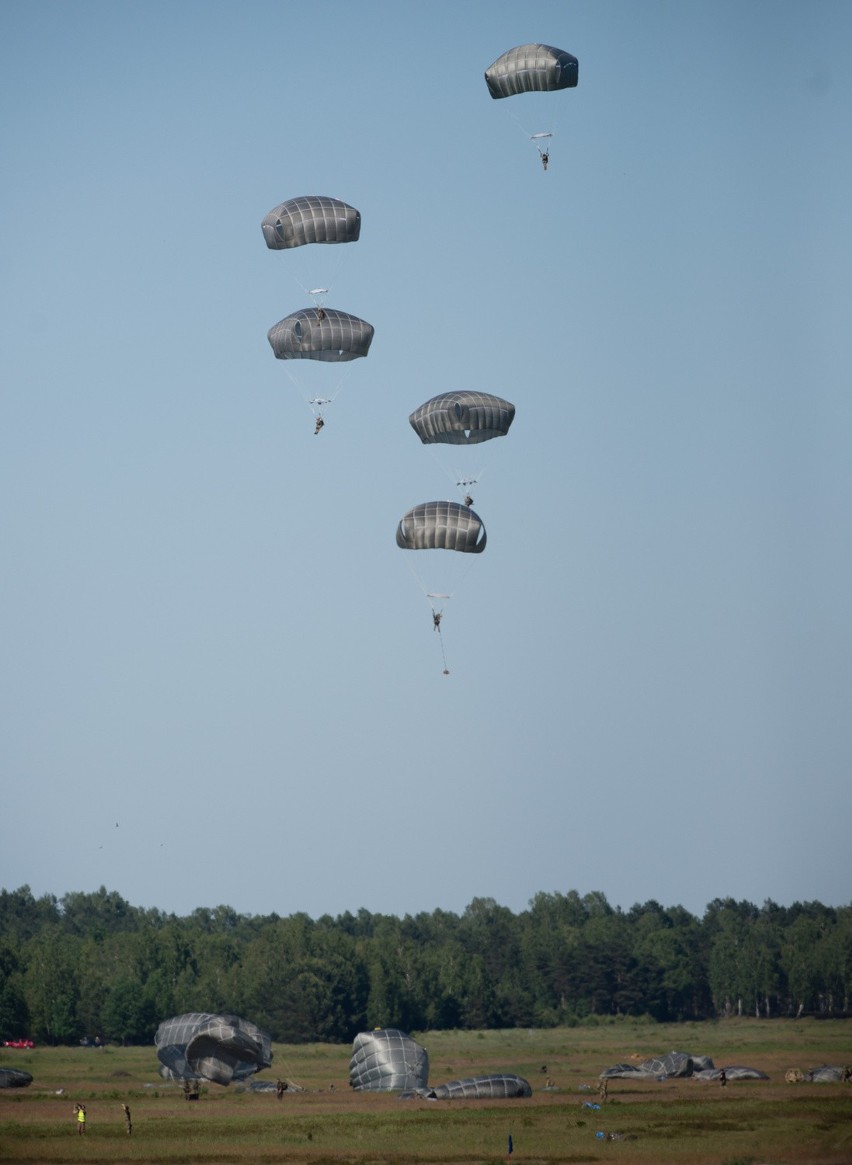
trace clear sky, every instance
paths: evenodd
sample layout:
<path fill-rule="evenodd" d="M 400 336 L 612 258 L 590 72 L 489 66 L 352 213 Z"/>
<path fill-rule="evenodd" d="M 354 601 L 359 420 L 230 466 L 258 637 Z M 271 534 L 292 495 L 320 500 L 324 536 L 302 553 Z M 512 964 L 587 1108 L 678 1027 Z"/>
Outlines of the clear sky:
<path fill-rule="evenodd" d="M 2 509 L 2 830 L 0 886 L 58 894 L 107 886 L 135 904 L 181 913 L 224 903 L 244 913 L 461 911 L 479 895 L 520 911 L 537 891 L 602 890 L 614 906 L 655 899 L 700 913 L 713 897 L 850 902 L 852 794 L 852 6 L 844 0 L 486 0 L 246 1 L 6 0 L 0 5 Z M 441 555 L 428 585 L 453 592 L 442 622 L 448 677 L 413 553 L 396 548 L 395 525 L 412 504 L 456 495 L 462 465 L 419 444 L 407 415 L 435 393 L 469 387 L 504 395 L 518 407 L 511 433 L 475 454 L 475 506 L 489 532 L 482 556 Z M 265 332 L 329 280 L 328 302 L 375 325 L 373 348 L 340 378 L 332 366 L 289 368 L 273 357 Z M 363 214 L 357 245 L 267 251 L 259 222 L 281 200 L 310 192 L 343 198 Z M 579 57 L 579 87 L 556 94 L 492 101 L 482 73 L 505 49 L 531 40 L 559 46 Z M 316 438 L 302 389 L 339 391 Z M 547 173 L 527 133 L 554 131 Z"/>

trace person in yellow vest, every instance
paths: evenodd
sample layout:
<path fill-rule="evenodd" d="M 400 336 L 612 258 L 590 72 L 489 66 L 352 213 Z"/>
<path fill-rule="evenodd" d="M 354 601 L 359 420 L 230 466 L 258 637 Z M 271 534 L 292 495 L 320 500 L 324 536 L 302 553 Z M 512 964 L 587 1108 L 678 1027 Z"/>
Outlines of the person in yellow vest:
<path fill-rule="evenodd" d="M 86 1121 L 87 1117 L 85 1105 L 81 1103 L 77 1103 L 74 1107 L 74 1112 L 76 1117 L 78 1136 L 85 1134 L 86 1128 Z"/>

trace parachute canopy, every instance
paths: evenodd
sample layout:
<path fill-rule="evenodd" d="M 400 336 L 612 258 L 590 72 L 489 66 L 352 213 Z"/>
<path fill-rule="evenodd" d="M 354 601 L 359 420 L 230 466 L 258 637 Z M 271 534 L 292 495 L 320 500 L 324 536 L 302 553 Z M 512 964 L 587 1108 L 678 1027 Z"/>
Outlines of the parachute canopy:
<path fill-rule="evenodd" d="M 519 1076 L 511 1074 L 493 1074 L 477 1076 L 451 1081 L 430 1090 L 428 1097 L 438 1099 L 496 1099 L 532 1096 L 532 1088 L 527 1080 Z"/>
<path fill-rule="evenodd" d="M 261 228 L 268 248 L 275 250 L 289 249 L 312 243 L 345 243 L 357 241 L 360 234 L 361 216 L 359 211 L 341 200 L 325 196 L 312 195 L 298 197 L 287 200 L 269 212 L 262 221 Z"/>
<path fill-rule="evenodd" d="M 370 1032 L 358 1033 L 353 1044 L 353 1054 L 350 1061 L 350 1086 L 357 1090 L 389 1091 L 394 1090 L 414 1090 L 427 1087 L 429 1065 L 428 1054 L 412 1037 L 397 1029 L 377 1029 Z"/>
<path fill-rule="evenodd" d="M 500 56 L 485 72 L 485 78 L 491 98 L 498 99 L 529 92 L 548 92 L 574 87 L 578 84 L 578 60 L 568 52 L 547 45 L 537 44 L 525 44 L 511 49 Z"/>
<path fill-rule="evenodd" d="M 844 1066 L 839 1066 L 835 1067 L 827 1065 L 823 1065 L 810 1069 L 805 1075 L 805 1080 L 818 1083 L 826 1083 L 845 1082 L 848 1078 L 849 1069 Z"/>
<path fill-rule="evenodd" d="M 723 1071 L 728 1082 L 732 1081 L 752 1079 L 758 1079 L 765 1080 L 769 1079 L 767 1074 L 756 1068 L 732 1065 L 721 1068 L 711 1068 L 699 1070 L 693 1073 L 693 1078 L 701 1081 L 710 1082 L 719 1081 Z"/>
<path fill-rule="evenodd" d="M 331 362 L 349 361 L 367 355 L 374 335 L 374 328 L 367 322 L 345 312 L 329 308 L 305 308 L 288 315 L 269 330 L 268 338 L 277 359 L 308 359 Z"/>
<path fill-rule="evenodd" d="M 408 417 L 411 425 L 423 443 L 474 444 L 507 434 L 515 415 L 515 406 L 500 397 L 482 392 L 464 390 L 440 394 L 426 402 Z"/>
<path fill-rule="evenodd" d="M 681 1052 L 673 1051 L 665 1056 L 651 1057 L 637 1064 L 618 1064 L 601 1072 L 599 1077 L 605 1079 L 611 1078 L 640 1079 L 663 1081 L 667 1079 L 679 1077 L 691 1077 L 701 1080 L 719 1080 L 722 1069 L 714 1067 L 713 1060 L 708 1056 L 700 1056 Z M 727 1080 L 756 1078 L 766 1079 L 766 1075 L 756 1069 L 739 1066 L 724 1067 Z"/>
<path fill-rule="evenodd" d="M 649 1058 L 637 1064 L 618 1064 L 601 1072 L 601 1078 L 632 1078 L 661 1079 L 692 1076 L 697 1064 L 703 1069 L 713 1069 L 712 1061 L 707 1057 L 694 1057 L 687 1053 L 673 1051 L 667 1055 Z"/>
<path fill-rule="evenodd" d="M 158 1057 L 162 1065 L 160 1073 L 168 1078 L 184 1080 L 204 1079 L 226 1086 L 233 1080 L 241 1080 L 272 1064 L 271 1037 L 250 1021 L 231 1015 L 203 1013 L 188 1013 L 165 1021 L 159 1025 L 155 1038 Z"/>
<path fill-rule="evenodd" d="M 481 518 L 469 507 L 450 501 L 434 501 L 421 504 L 408 511 L 400 521 L 396 533 L 396 543 L 401 548 L 411 550 L 444 549 L 468 553 L 481 553 L 485 548 L 487 537 Z"/>
<path fill-rule="evenodd" d="M 0 1088 L 7 1088 L 26 1087 L 32 1082 L 33 1078 L 31 1074 L 23 1070 L 14 1068 L 0 1068 Z"/>

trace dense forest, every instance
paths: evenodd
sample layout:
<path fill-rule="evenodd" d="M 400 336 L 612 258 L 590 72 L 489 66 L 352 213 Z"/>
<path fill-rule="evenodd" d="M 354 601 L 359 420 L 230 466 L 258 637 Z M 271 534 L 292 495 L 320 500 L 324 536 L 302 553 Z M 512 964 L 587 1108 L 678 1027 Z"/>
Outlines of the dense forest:
<path fill-rule="evenodd" d="M 187 1011 L 223 1011 L 246 1015 L 282 1042 L 350 1041 L 359 1029 L 393 1025 L 411 1031 L 569 1025 L 608 1016 L 646 1016 L 663 1022 L 741 1014 L 770 1018 L 804 1014 L 837 1015 L 849 1012 L 852 989 L 852 905 L 833 909 L 812 901 L 782 908 L 768 900 L 762 907 L 729 899 L 712 901 L 701 920 L 679 906 L 666 908 L 653 901 L 624 910 L 611 907 L 603 894 L 539 893 L 519 915 L 489 899 L 475 898 L 461 915 L 439 910 L 400 918 L 361 911 L 319 918 L 240 915 L 226 906 L 198 909 L 186 918 L 131 906 L 115 891 L 36 897 L 27 886 L 0 893 L 0 1039 L 28 1036 L 41 1042 L 72 1043 L 89 1036 L 125 1043 L 150 1043 L 161 1019 Z"/>

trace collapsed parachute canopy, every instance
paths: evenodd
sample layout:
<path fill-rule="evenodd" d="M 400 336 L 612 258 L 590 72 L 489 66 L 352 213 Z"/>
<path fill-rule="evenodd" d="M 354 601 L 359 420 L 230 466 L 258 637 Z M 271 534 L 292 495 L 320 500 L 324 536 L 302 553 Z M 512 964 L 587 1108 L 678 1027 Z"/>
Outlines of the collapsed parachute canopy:
<path fill-rule="evenodd" d="M 9 1088 L 26 1087 L 32 1082 L 33 1078 L 31 1074 L 21 1069 L 11 1068 L 0 1068 L 0 1088 Z"/>
<path fill-rule="evenodd" d="M 374 328 L 367 322 L 345 312 L 328 308 L 305 308 L 288 315 L 269 330 L 268 338 L 277 359 L 308 359 L 333 362 L 349 361 L 367 355 L 374 335 Z"/>
<path fill-rule="evenodd" d="M 545 92 L 574 87 L 578 84 L 578 60 L 569 53 L 551 46 L 536 44 L 525 44 L 511 49 L 499 57 L 485 72 L 485 78 L 491 98 L 498 99 L 529 92 Z"/>
<path fill-rule="evenodd" d="M 436 1099 L 496 1099 L 532 1096 L 532 1088 L 528 1081 L 522 1077 L 511 1074 L 493 1074 L 454 1080 L 429 1090 L 429 1097 Z"/>
<path fill-rule="evenodd" d="M 450 501 L 433 501 L 416 506 L 407 512 L 400 521 L 396 533 L 396 543 L 401 548 L 411 550 L 444 549 L 468 553 L 481 553 L 485 548 L 487 537 L 485 528 L 479 516 L 469 507 Z"/>
<path fill-rule="evenodd" d="M 345 243 L 357 241 L 360 235 L 361 219 L 360 212 L 341 200 L 325 196 L 301 196 L 287 200 L 269 212 L 262 221 L 261 227 L 268 248 L 275 250 L 288 249 L 311 243 Z"/>
<path fill-rule="evenodd" d="M 459 391 L 440 394 L 426 402 L 413 412 L 408 420 L 423 443 L 463 444 L 467 445 L 483 442 L 496 437 L 506 435 L 515 415 L 515 406 L 498 396 L 474 391 Z"/>
<path fill-rule="evenodd" d="M 397 1029 L 377 1029 L 373 1031 L 357 1034 L 353 1044 L 353 1054 L 350 1061 L 350 1086 L 357 1090 L 413 1090 L 427 1087 L 429 1065 L 427 1051 L 408 1035 Z"/>
<path fill-rule="evenodd" d="M 236 1016 L 204 1013 L 189 1013 L 167 1020 L 160 1024 L 155 1037 L 158 1057 L 162 1063 L 161 1074 L 168 1078 L 184 1080 L 204 1079 L 226 1086 L 233 1080 L 242 1080 L 272 1064 L 271 1037 L 251 1022 Z"/>

